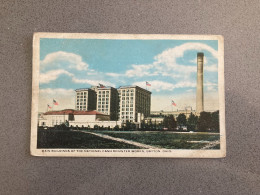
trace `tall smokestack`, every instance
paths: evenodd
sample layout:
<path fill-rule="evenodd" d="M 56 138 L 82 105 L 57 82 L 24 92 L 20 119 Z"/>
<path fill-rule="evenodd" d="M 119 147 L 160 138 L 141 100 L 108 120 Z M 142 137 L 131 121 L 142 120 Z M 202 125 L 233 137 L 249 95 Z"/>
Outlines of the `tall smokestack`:
<path fill-rule="evenodd" d="M 197 89 L 196 106 L 196 113 L 200 114 L 200 112 L 204 111 L 204 100 L 203 83 L 203 69 L 204 57 L 204 53 L 197 53 Z"/>

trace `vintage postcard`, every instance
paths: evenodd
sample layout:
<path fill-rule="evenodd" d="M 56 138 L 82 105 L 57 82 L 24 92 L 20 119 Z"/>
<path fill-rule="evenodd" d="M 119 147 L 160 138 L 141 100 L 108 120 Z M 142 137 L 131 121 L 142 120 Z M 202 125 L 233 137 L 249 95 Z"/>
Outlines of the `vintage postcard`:
<path fill-rule="evenodd" d="M 101 34 L 79 33 L 35 33 L 33 39 L 33 74 L 32 97 L 31 138 L 31 154 L 35 156 L 93 157 L 139 157 L 194 158 L 220 158 L 226 156 L 224 79 L 224 41 L 222 36 L 216 35 L 173 35 L 151 34 Z"/>

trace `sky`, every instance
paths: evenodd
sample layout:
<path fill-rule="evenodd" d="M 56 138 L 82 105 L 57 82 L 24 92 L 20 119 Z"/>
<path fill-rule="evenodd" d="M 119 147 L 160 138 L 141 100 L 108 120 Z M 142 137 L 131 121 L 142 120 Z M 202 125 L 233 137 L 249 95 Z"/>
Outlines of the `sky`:
<path fill-rule="evenodd" d="M 68 108 L 75 108 L 75 89 L 80 88 L 87 88 L 100 83 L 106 86 L 118 87 L 128 85 L 136 85 L 145 88 L 152 92 L 151 110 L 154 111 L 162 110 L 166 111 L 177 110 L 181 110 L 190 105 L 194 110 L 196 106 L 196 92 L 197 52 L 204 52 L 204 104 L 205 110 L 218 110 L 218 40 L 120 40 L 98 39 L 58 39 L 40 38 L 40 85 L 39 108 L 39 112 L 46 112 L 47 104 L 51 105 L 54 98 L 60 105 L 54 106 L 53 110 L 58 110 Z M 172 100 L 178 105 L 176 106 L 171 105 Z M 150 87 L 146 87 L 146 81 L 150 83 Z"/>

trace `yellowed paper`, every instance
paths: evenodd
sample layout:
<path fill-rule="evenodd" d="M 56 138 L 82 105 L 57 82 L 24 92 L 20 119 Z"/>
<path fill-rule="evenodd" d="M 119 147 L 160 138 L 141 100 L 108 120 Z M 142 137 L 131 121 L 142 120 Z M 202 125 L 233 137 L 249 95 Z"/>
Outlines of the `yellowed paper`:
<path fill-rule="evenodd" d="M 226 153 L 225 118 L 224 72 L 224 41 L 222 36 L 216 35 L 173 35 L 151 34 L 101 34 L 79 33 L 35 33 L 33 39 L 33 67 L 31 133 L 31 154 L 35 156 L 86 157 L 148 157 L 171 158 L 218 158 L 225 157 Z"/>

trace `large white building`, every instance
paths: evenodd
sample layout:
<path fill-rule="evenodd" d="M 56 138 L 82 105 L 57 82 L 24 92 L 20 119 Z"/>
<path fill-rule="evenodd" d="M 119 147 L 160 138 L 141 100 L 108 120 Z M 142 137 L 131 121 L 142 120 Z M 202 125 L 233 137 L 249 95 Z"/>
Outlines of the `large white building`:
<path fill-rule="evenodd" d="M 112 87 L 104 87 L 102 88 L 97 88 L 97 111 L 105 114 L 110 116 L 110 120 L 117 120 L 118 112 L 118 93 L 116 89 Z"/>
<path fill-rule="evenodd" d="M 96 110 L 96 100 L 97 102 L 96 92 L 94 90 L 85 88 L 81 88 L 83 89 L 76 89 L 75 108 L 77 110 L 89 111 L 90 110 Z"/>
<path fill-rule="evenodd" d="M 82 127 L 87 127 L 94 128 L 95 125 L 112 128 L 116 126 L 117 124 L 120 128 L 122 124 L 118 121 L 110 121 L 110 116 L 96 111 L 81 111 L 70 109 L 64 109 L 66 110 L 54 111 L 49 111 L 45 113 L 41 114 L 41 115 L 38 119 L 38 124 L 39 126 L 48 127 L 53 127 L 56 125 L 60 125 L 66 123 L 70 126 L 77 127 L 75 126 Z"/>
<path fill-rule="evenodd" d="M 106 87 L 104 86 L 100 87 L 91 87 L 91 89 L 79 89 L 75 90 L 76 92 L 76 110 L 96 110 L 99 112 L 110 116 L 110 120 L 119 120 L 123 122 L 129 121 L 132 122 L 140 122 L 140 120 L 149 116 L 151 107 L 151 92 L 147 90 L 137 86 L 122 86 L 117 89 L 112 87 Z M 96 98 L 96 101 L 93 99 Z"/>
<path fill-rule="evenodd" d="M 147 117 L 150 115 L 151 103 L 151 92 L 140 87 L 136 86 L 123 86 L 125 87 L 121 87 L 118 89 L 119 99 L 119 120 L 123 121 L 124 122 L 128 121 L 133 122 L 139 122 L 138 116 L 144 118 L 142 117 Z"/>

